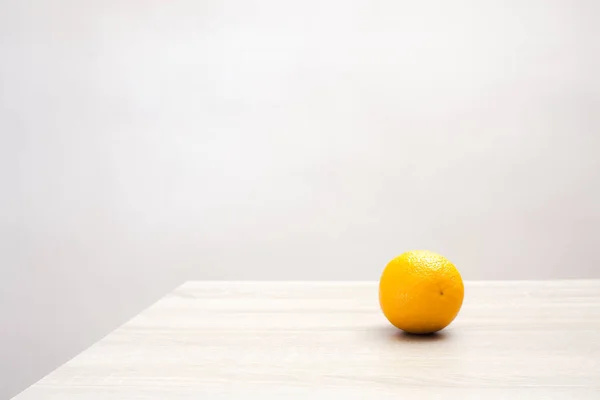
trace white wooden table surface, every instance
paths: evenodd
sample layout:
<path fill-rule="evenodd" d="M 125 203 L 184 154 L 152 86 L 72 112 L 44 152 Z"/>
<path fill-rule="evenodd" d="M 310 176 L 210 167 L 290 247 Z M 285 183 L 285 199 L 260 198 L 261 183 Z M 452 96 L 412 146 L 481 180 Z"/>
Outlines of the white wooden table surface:
<path fill-rule="evenodd" d="M 600 281 L 558 281 L 554 282 L 467 283 L 463 309 L 454 323 L 440 334 L 424 337 L 405 335 L 391 327 L 379 311 L 376 283 L 187 283 L 15 398 L 19 400 L 204 399 L 285 399 L 318 398 L 369 399 L 600 399 Z"/>

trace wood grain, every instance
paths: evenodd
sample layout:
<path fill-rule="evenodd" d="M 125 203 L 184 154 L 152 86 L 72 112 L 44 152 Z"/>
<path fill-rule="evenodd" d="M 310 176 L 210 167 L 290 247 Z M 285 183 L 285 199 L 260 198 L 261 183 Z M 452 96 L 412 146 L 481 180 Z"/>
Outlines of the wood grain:
<path fill-rule="evenodd" d="M 404 398 L 433 399 L 600 399 L 600 281 L 553 281 L 549 282 L 487 282 L 467 283 L 464 307 L 455 322 L 440 334 L 423 337 L 405 335 L 390 326 L 378 309 L 376 283 L 220 283 L 191 282 L 187 283 L 18 396 L 17 400 L 196 399 L 245 399 L 254 397 L 268 399 L 331 398 L 358 399 L 395 399 Z"/>

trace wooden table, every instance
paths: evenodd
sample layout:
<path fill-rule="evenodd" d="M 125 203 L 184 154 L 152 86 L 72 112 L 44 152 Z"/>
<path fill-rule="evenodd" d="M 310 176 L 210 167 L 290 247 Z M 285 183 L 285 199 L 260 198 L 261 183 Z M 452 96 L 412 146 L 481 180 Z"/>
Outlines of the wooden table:
<path fill-rule="evenodd" d="M 19 400 L 84 400 L 138 399 L 157 400 L 196 399 L 307 399 L 311 398 L 352 399 L 600 399 L 600 281 L 554 281 L 550 282 L 487 282 L 467 283 L 464 307 L 455 322 L 440 334 L 422 337 L 406 335 L 391 327 L 379 311 L 376 283 L 218 283 L 188 282 L 15 398 Z"/>

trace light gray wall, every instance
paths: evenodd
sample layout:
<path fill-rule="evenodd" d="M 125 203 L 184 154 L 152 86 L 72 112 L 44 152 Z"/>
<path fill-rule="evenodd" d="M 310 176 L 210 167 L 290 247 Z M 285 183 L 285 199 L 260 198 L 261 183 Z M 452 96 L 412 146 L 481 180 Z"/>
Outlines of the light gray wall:
<path fill-rule="evenodd" d="M 376 279 L 388 259 L 410 248 L 428 248 L 446 255 L 456 263 L 466 279 L 535 279 L 600 277 L 600 55 L 599 2 L 546 0 L 478 1 L 280 1 L 132 1 L 0 0 L 0 317 L 0 399 L 29 384 L 106 333 L 177 284 L 188 279 Z"/>

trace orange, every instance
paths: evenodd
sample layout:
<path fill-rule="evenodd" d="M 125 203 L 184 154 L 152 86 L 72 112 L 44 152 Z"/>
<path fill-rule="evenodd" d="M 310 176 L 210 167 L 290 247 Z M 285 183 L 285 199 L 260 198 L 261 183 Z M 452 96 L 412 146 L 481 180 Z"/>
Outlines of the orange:
<path fill-rule="evenodd" d="M 436 332 L 448 326 L 456 317 L 462 305 L 464 294 L 464 286 L 460 274 L 454 265 L 446 258 L 430 251 L 419 250 L 404 253 L 390 261 L 385 268 L 380 280 L 379 291 L 379 299 L 381 308 L 385 316 L 394 326 L 409 333 L 424 334 Z"/>

